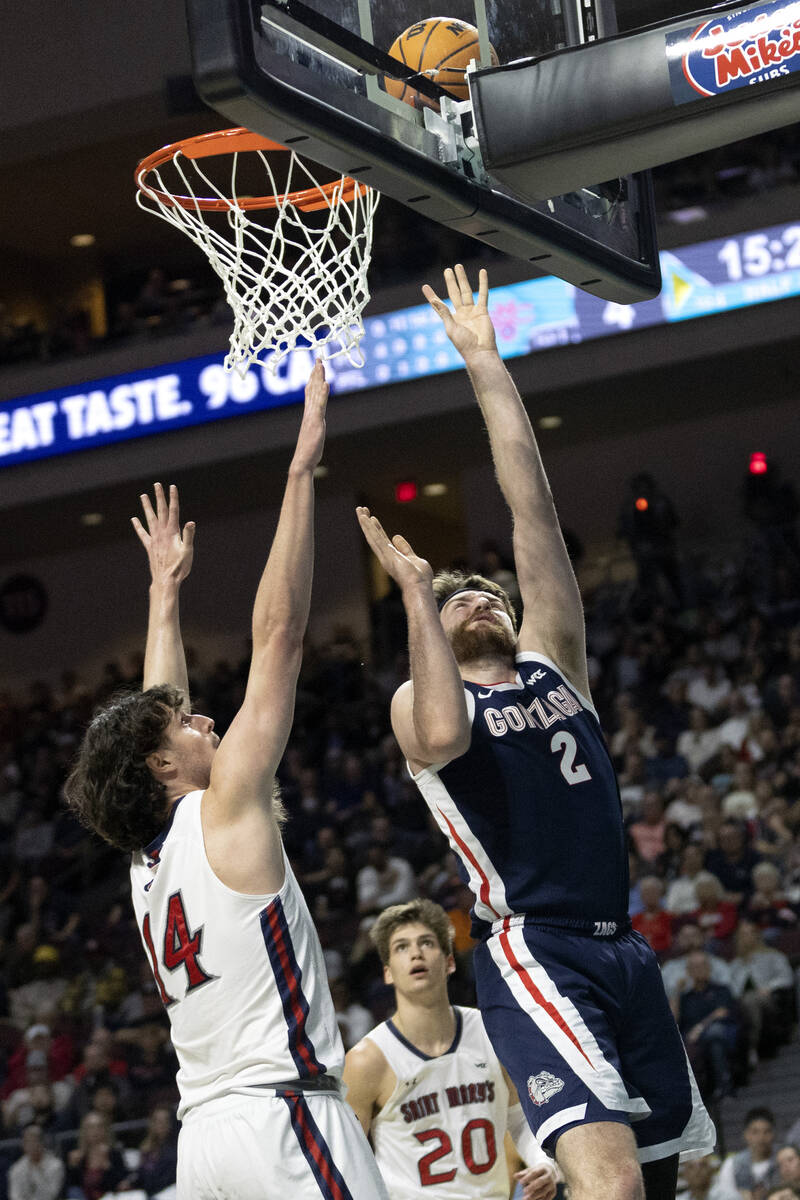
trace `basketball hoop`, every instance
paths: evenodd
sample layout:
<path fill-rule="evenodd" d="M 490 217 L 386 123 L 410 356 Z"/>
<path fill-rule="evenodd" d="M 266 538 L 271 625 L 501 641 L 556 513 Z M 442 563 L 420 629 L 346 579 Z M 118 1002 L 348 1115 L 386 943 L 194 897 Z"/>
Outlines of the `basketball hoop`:
<path fill-rule="evenodd" d="M 315 349 L 327 348 L 324 357 L 331 358 L 344 354 L 354 366 L 364 366 L 359 344 L 364 333 L 362 312 L 370 297 L 366 277 L 370 259 L 374 213 L 380 194 L 347 176 L 321 185 L 295 151 L 241 127 L 189 138 L 161 148 L 140 162 L 136 168 L 137 204 L 185 233 L 203 250 L 222 282 L 235 320 L 225 367 L 242 375 L 253 362 L 266 366 L 272 372 L 301 339 Z M 247 151 L 258 158 L 261 195 L 241 195 L 238 188 L 239 156 Z M 210 179 L 198 160 L 231 154 L 229 194 Z M 285 178 L 278 184 L 267 154 L 278 151 L 289 156 Z M 273 214 L 272 222 L 259 223 L 248 214 L 261 211 Z"/>

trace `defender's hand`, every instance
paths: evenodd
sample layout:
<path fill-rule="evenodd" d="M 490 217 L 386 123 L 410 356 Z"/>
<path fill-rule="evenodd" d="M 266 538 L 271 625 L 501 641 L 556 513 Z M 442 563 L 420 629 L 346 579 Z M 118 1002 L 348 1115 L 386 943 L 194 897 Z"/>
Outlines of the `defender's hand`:
<path fill-rule="evenodd" d="M 523 1169 L 515 1174 L 514 1178 L 523 1186 L 523 1200 L 551 1200 L 555 1197 L 557 1188 L 555 1167 L 550 1165 L 542 1165 Z"/>
<path fill-rule="evenodd" d="M 480 272 L 478 300 L 476 304 L 464 267 L 458 263 L 453 271 L 450 267 L 444 271 L 445 285 L 453 308 L 452 312 L 428 284 L 424 285 L 422 289 L 424 295 L 441 319 L 448 337 L 465 360 L 472 354 L 481 353 L 485 351 L 496 352 L 495 330 L 488 312 L 488 274 L 483 268 Z"/>
<path fill-rule="evenodd" d="M 326 410 L 329 394 L 329 385 L 326 380 L 323 362 L 319 358 L 315 364 L 305 388 L 305 403 L 302 421 L 292 462 L 292 470 L 301 471 L 314 470 L 319 464 L 323 452 L 326 429 Z"/>
<path fill-rule="evenodd" d="M 357 507 L 356 512 L 360 526 L 368 543 L 386 572 L 395 580 L 402 590 L 420 584 L 426 584 L 429 588 L 433 579 L 433 572 L 429 563 L 415 554 L 407 540 L 398 534 L 390 540 L 380 523 L 366 507 Z"/>
<path fill-rule="evenodd" d="M 173 582 L 178 584 L 189 575 L 192 565 L 195 522 L 187 522 L 182 531 L 180 527 L 178 491 L 176 485 L 170 485 L 168 503 L 161 483 L 154 483 L 155 510 L 146 492 L 140 498 L 147 527 L 146 531 L 137 516 L 131 519 L 135 532 L 147 552 L 152 581 L 156 583 Z"/>

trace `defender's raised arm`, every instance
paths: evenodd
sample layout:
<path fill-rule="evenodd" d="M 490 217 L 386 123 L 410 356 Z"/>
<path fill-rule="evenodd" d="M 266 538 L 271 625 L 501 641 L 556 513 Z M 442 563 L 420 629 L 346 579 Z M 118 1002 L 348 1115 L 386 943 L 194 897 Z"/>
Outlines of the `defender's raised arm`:
<path fill-rule="evenodd" d="M 192 566 L 195 523 L 189 521 L 181 531 L 177 486 L 170 485 L 168 502 L 161 482 L 154 484 L 155 508 L 146 492 L 140 496 L 146 526 L 136 517 L 132 517 L 132 525 L 147 553 L 151 576 L 148 624 L 144 665 L 143 690 L 167 683 L 182 693 L 184 710 L 189 712 L 189 685 L 179 617 L 179 586 L 189 574 Z"/>
<path fill-rule="evenodd" d="M 293 718 L 296 684 L 301 664 L 303 642 L 309 613 L 313 565 L 314 473 L 323 453 L 328 388 L 322 363 L 318 361 L 307 384 L 303 417 L 288 476 L 276 532 L 257 591 L 252 618 L 252 656 L 244 701 L 222 742 L 213 765 L 206 807 L 209 821 L 216 824 L 234 820 L 251 806 L 270 808 L 274 775 L 286 743 Z"/>

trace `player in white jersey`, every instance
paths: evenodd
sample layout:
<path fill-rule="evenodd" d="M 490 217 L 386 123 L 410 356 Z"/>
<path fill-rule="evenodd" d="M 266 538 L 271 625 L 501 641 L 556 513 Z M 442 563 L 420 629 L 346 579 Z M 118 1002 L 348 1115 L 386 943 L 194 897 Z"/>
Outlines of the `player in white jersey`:
<path fill-rule="evenodd" d="M 132 853 L 131 878 L 134 907 L 146 951 L 171 1022 L 181 1099 L 177 1187 L 178 1200 L 262 1200 L 274 1196 L 296 1200 L 371 1200 L 386 1194 L 367 1141 L 338 1087 L 344 1058 L 316 931 L 283 851 L 274 776 L 290 731 L 310 598 L 313 556 L 313 473 L 322 455 L 328 388 L 321 363 L 317 363 L 307 386 L 304 412 L 273 544 L 257 591 L 252 620 L 252 660 L 243 704 L 221 742 L 210 718 L 191 713 L 178 609 L 179 587 L 191 568 L 194 526 L 180 528 L 177 491 L 155 486 L 155 505 L 141 497 L 147 528 L 134 518 L 135 529 L 147 551 L 151 574 L 149 621 L 142 692 L 115 697 L 91 721 L 66 789 L 67 801 L 83 821 L 113 844 Z"/>
<path fill-rule="evenodd" d="M 421 1195 L 444 1200 L 468 1197 L 507 1200 L 511 1186 L 507 1161 L 508 1134 L 528 1167 L 514 1176 L 522 1185 L 524 1200 L 552 1200 L 556 1190 L 556 1169 L 529 1130 L 512 1082 L 493 1051 L 478 1010 L 450 1005 L 446 981 L 455 968 L 452 950 L 453 928 L 443 909 L 429 900 L 416 900 L 385 909 L 370 932 L 384 966 L 384 979 L 394 987 L 397 1007 L 394 1016 L 371 1031 L 347 1053 L 344 1074 L 348 1099 L 371 1141 L 391 1200 L 416 1200 Z"/>

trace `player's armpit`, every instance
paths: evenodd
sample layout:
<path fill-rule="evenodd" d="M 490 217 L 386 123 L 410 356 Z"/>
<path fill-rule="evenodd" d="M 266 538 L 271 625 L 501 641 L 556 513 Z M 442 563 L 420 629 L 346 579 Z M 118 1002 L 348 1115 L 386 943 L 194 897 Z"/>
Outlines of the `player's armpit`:
<path fill-rule="evenodd" d="M 346 1088 L 345 1098 L 355 1113 L 365 1133 L 369 1135 L 373 1118 L 394 1088 L 394 1077 L 381 1050 L 370 1038 L 365 1037 L 346 1054 L 342 1080 Z M 387 1072 L 392 1080 L 387 1080 Z"/>

